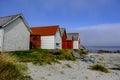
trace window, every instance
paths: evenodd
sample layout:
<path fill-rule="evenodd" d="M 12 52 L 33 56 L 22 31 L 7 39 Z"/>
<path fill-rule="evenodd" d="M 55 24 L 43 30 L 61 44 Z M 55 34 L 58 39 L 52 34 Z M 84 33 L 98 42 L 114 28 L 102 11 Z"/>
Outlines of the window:
<path fill-rule="evenodd" d="M 61 45 L 59 44 L 61 43 L 56 43 L 57 46 Z"/>

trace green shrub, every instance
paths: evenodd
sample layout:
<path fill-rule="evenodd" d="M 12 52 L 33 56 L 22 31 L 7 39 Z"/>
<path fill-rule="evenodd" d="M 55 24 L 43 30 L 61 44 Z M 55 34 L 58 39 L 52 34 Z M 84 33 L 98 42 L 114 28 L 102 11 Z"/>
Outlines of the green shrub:
<path fill-rule="evenodd" d="M 98 64 L 96 64 L 92 66 L 91 65 L 90 69 L 99 71 L 107 73 L 109 72 L 108 68 L 105 67 L 105 66 Z"/>
<path fill-rule="evenodd" d="M 19 63 L 18 62 L 16 58 L 12 56 L 11 56 L 8 54 L 5 53 L 3 54 L 4 53 L 0 54 L 0 79 L 3 80 L 24 80 L 23 77 L 25 74 L 25 72 L 23 71 L 27 70 L 27 67 L 23 65 L 22 65 Z"/>

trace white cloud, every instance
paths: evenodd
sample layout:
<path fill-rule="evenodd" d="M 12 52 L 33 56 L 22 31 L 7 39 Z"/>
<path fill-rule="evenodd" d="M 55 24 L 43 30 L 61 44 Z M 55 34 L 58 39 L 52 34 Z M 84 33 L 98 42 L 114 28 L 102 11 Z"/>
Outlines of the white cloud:
<path fill-rule="evenodd" d="M 80 33 L 81 43 L 81 44 L 86 45 L 99 45 L 103 46 L 103 45 L 107 46 L 112 45 L 120 46 L 120 23 L 116 23 L 118 24 L 104 24 L 93 26 L 83 27 L 76 30 L 76 31 Z"/>

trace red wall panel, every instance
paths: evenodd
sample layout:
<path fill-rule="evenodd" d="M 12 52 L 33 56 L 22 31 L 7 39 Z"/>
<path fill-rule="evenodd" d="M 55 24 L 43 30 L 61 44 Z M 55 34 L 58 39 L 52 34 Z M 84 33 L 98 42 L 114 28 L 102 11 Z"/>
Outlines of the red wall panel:
<path fill-rule="evenodd" d="M 68 40 L 66 41 L 67 43 L 67 49 L 73 49 L 73 40 Z"/>
<path fill-rule="evenodd" d="M 30 49 L 35 49 L 40 48 L 41 44 L 40 46 L 41 42 L 41 37 L 38 35 L 30 35 Z"/>
<path fill-rule="evenodd" d="M 66 49 L 67 47 L 66 38 L 67 38 L 65 33 L 64 32 L 62 39 L 62 49 Z"/>

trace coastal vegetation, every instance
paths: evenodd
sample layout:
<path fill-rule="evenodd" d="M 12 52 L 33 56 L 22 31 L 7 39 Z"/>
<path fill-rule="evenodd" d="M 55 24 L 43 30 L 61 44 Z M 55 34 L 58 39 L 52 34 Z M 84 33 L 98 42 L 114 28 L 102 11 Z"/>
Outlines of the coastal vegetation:
<path fill-rule="evenodd" d="M 107 73 L 109 72 L 108 68 L 107 68 L 104 66 L 100 64 L 95 64 L 91 66 L 90 69 L 93 70 L 99 71 Z"/>
<path fill-rule="evenodd" d="M 73 56 L 72 51 L 73 50 L 67 49 L 64 49 L 60 50 L 60 55 L 58 55 L 57 54 L 56 59 L 61 60 L 68 60 L 75 61 L 77 59 Z"/>
<path fill-rule="evenodd" d="M 79 53 L 86 54 L 88 54 L 88 50 L 82 45 L 81 44 L 79 51 Z"/>
<path fill-rule="evenodd" d="M 54 52 L 54 50 L 49 50 L 51 51 L 44 49 L 34 49 L 36 50 L 22 51 L 17 51 L 9 53 L 0 53 L 0 79 L 3 80 L 26 80 L 25 78 L 26 74 L 25 72 L 27 71 L 27 67 L 21 63 L 27 62 L 31 62 L 35 64 L 46 65 L 44 64 L 60 63 L 59 60 L 68 60 L 75 61 L 76 59 L 77 58 L 73 57 L 72 52 L 71 50 L 57 50 L 57 52 Z M 71 65 L 67 64 L 65 65 L 70 68 L 71 68 Z"/>
<path fill-rule="evenodd" d="M 81 45 L 79 49 L 74 49 L 73 51 L 76 52 L 79 54 L 77 55 L 78 57 L 80 56 L 80 58 L 86 58 L 87 56 L 86 56 L 88 54 L 88 50 L 84 46 Z M 78 55 L 79 55 L 79 56 Z"/>
<path fill-rule="evenodd" d="M 2 52 L 0 55 L 0 80 L 25 80 L 24 77 L 24 76 L 26 73 L 24 72 L 28 69 L 27 68 L 26 66 L 19 63 L 18 62 L 17 58 L 14 58 L 16 57 L 9 55 L 11 54 L 5 53 L 3 54 Z"/>
<path fill-rule="evenodd" d="M 41 65 L 48 64 L 52 64 L 53 62 L 58 63 L 59 63 L 59 60 L 70 60 L 74 61 L 77 59 L 72 55 L 72 51 L 67 49 L 59 50 L 55 51 L 53 50 L 49 50 L 51 51 L 44 49 L 34 49 L 36 50 L 23 51 L 19 51 L 13 52 L 13 55 L 17 57 L 18 58 L 20 62 L 31 62 L 35 64 L 40 64 Z"/>
<path fill-rule="evenodd" d="M 72 68 L 73 67 L 69 64 L 65 64 L 68 68 Z"/>
<path fill-rule="evenodd" d="M 111 72 L 108 70 L 110 69 L 115 70 L 119 70 L 119 64 L 114 65 L 117 66 L 112 68 L 110 67 L 109 69 L 110 64 L 108 67 L 108 68 L 104 66 L 99 63 L 95 64 L 96 63 L 89 64 L 90 61 L 84 61 L 80 60 L 80 59 L 75 62 L 73 62 L 77 59 L 72 55 L 72 50 L 65 49 L 63 50 L 56 49 L 56 50 L 37 49 L 35 49 L 35 50 L 23 51 L 19 51 L 8 53 L 1 53 L 0 56 L 0 79 L 3 80 L 27 80 L 31 80 L 27 78 L 29 78 L 34 79 L 32 76 L 34 73 L 41 74 L 41 71 L 46 71 L 49 77 L 51 76 L 51 77 L 57 74 L 57 73 L 62 76 L 63 76 L 63 74 L 67 76 L 66 74 L 69 74 L 68 70 L 72 73 L 72 72 L 74 69 L 77 74 L 86 75 L 87 75 L 89 79 L 89 72 L 87 73 L 88 66 L 90 70 L 91 68 L 91 74 L 94 73 L 102 74 L 99 71 L 107 73 Z M 95 54 L 97 59 L 96 61 L 99 60 L 101 61 L 104 60 L 103 57 L 110 56 L 112 56 L 107 58 L 109 58 L 113 57 L 116 61 L 117 60 L 115 56 L 119 56 L 119 54 Z M 24 65 L 21 64 L 27 64 L 28 70 L 30 70 L 31 74 L 27 74 L 29 76 L 26 76 L 27 69 Z M 56 71 L 52 73 L 54 74 L 50 74 L 48 70 L 47 72 L 48 69 L 52 71 Z M 61 64 L 50 65 L 45 64 L 51 64 L 55 63 L 54 62 L 56 63 L 60 63 Z M 45 65 L 46 66 L 42 66 L 38 67 L 39 64 L 41 65 Z M 46 77 L 46 72 L 43 77 L 47 78 Z M 38 80 L 37 77 L 35 79 L 36 80 Z M 35 65 L 33 65 L 36 64 L 38 64 L 37 66 Z M 96 70 L 97 71 L 92 71 L 92 70 Z M 61 61 L 59 62 L 59 60 L 63 60 Z M 25 63 L 27 62 L 31 62 L 29 63 Z M 109 74 L 113 74 L 112 72 Z M 106 60 L 110 61 L 109 59 Z M 31 64 L 31 63 L 35 63 L 34 64 Z M 113 62 L 111 65 L 114 64 Z M 117 64 L 119 62 L 118 60 Z M 74 74 L 73 78 L 75 76 Z M 66 60 L 68 61 L 63 61 Z M 66 69 L 67 68 L 68 68 L 70 69 Z M 78 69 L 79 67 L 79 71 Z M 95 76 L 97 76 L 96 74 Z M 94 58 L 94 55 L 93 56 Z M 106 56 L 103 56 L 104 55 Z M 86 65 L 87 64 L 89 65 Z M 90 66 L 91 65 L 93 66 Z M 36 70 L 33 70 L 34 69 Z M 45 70 L 42 70 L 43 69 Z M 83 72 L 85 73 L 82 73 Z"/>

